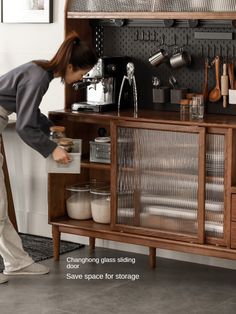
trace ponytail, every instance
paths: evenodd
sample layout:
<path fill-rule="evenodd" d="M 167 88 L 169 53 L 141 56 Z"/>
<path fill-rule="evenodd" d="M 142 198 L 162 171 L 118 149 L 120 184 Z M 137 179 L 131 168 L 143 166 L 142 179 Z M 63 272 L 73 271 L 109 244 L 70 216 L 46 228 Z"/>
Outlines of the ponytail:
<path fill-rule="evenodd" d="M 72 64 L 74 70 L 81 69 L 85 69 L 93 67 L 97 62 L 97 57 L 92 49 L 86 42 L 81 40 L 76 32 L 73 32 L 69 34 L 61 45 L 56 53 L 52 59 L 48 61 L 34 60 L 33 62 L 44 69 L 52 72 L 58 75 L 64 80 L 66 69 L 68 64 Z"/>

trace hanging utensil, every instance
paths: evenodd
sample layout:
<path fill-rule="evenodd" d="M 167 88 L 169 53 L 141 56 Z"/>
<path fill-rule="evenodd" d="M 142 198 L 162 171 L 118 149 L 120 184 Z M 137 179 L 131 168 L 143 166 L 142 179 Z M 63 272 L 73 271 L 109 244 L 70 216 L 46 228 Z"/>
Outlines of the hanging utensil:
<path fill-rule="evenodd" d="M 204 70 L 204 79 L 203 94 L 204 102 L 206 103 L 208 99 L 208 74 L 209 66 L 209 62 L 208 58 L 205 59 Z"/>
<path fill-rule="evenodd" d="M 221 77 L 221 94 L 223 97 L 223 107 L 226 108 L 227 106 L 227 97 L 229 93 L 228 82 L 227 68 L 227 64 L 225 62 L 223 65 L 223 73 Z"/>
<path fill-rule="evenodd" d="M 216 56 L 214 61 L 215 65 L 215 76 L 216 84 L 214 88 L 210 91 L 209 96 L 209 100 L 212 102 L 218 102 L 216 101 L 220 100 L 221 96 L 220 83 L 219 74 L 220 60 L 219 56 Z"/>
<path fill-rule="evenodd" d="M 229 62 L 231 63 L 228 63 L 228 73 L 230 85 L 230 89 L 234 89 L 234 66 L 233 62 Z"/>
<path fill-rule="evenodd" d="M 233 46 L 233 53 L 232 62 L 232 66 L 233 80 L 233 89 L 236 89 L 236 81 L 234 80 L 235 72 L 234 74 L 235 62 L 235 46 Z"/>
<path fill-rule="evenodd" d="M 177 86 L 177 80 L 176 79 L 172 74 L 169 78 L 169 83 L 173 88 L 174 90 Z"/>
<path fill-rule="evenodd" d="M 153 88 L 157 88 L 160 87 L 161 83 L 160 79 L 156 76 L 153 76 L 152 78 L 152 82 Z"/>

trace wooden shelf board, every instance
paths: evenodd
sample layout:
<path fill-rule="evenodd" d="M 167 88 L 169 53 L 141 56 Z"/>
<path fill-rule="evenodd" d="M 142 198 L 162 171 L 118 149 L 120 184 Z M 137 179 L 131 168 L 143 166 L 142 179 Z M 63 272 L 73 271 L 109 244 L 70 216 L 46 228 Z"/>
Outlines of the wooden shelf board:
<path fill-rule="evenodd" d="M 111 19 L 115 18 L 128 19 L 183 19 L 190 19 L 203 19 L 226 20 L 235 20 L 235 12 L 162 12 L 158 12 L 67 12 L 67 18 L 70 19 Z"/>
<path fill-rule="evenodd" d="M 81 162 L 81 166 L 82 168 L 104 170 L 108 170 L 108 172 L 111 168 L 111 165 L 110 164 L 98 163 L 89 162 L 88 160 L 83 160 L 82 158 Z"/>
<path fill-rule="evenodd" d="M 70 110 L 65 110 L 53 111 L 49 112 L 49 115 L 66 117 L 67 121 L 76 121 L 86 123 L 105 123 L 109 125 L 112 120 L 136 121 L 141 122 L 155 123 L 166 124 L 170 124 L 186 126 L 193 126 L 214 127 L 219 129 L 224 128 L 232 128 L 236 129 L 236 116 L 223 115 L 213 114 L 206 114 L 203 120 L 181 120 L 180 117 L 179 112 L 168 112 L 153 110 L 139 110 L 138 118 L 133 116 L 133 110 L 126 109 L 128 110 L 122 110 L 118 116 L 117 111 L 104 112 L 100 113 L 86 112 L 73 112 Z"/>
<path fill-rule="evenodd" d="M 232 194 L 236 193 L 236 186 L 232 186 L 231 189 L 231 193 L 234 193 Z"/>

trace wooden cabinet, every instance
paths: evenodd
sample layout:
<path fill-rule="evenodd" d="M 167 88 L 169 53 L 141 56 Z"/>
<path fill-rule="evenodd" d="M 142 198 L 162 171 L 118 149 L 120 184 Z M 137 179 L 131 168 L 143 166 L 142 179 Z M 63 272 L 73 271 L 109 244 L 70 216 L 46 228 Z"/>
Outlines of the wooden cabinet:
<path fill-rule="evenodd" d="M 50 118 L 57 124 L 66 126 L 68 137 L 82 139 L 81 174 L 48 174 L 49 222 L 52 226 L 55 259 L 59 259 L 60 233 L 75 234 L 88 237 L 91 249 L 95 249 L 95 238 L 141 245 L 149 247 L 151 266 L 155 266 L 156 248 L 166 249 L 231 259 L 236 259 L 236 116 L 209 114 L 203 120 L 181 121 L 178 112 L 165 112 L 145 110 L 139 110 L 138 117 L 134 117 L 132 110 L 121 111 L 119 116 L 117 112 L 99 113 L 72 113 L 70 109 L 72 103 L 83 99 L 83 93 L 74 91 L 69 85 L 65 87 L 65 111 L 50 112 Z M 67 217 L 66 204 L 66 186 L 79 182 L 88 181 L 93 179 L 110 181 L 111 189 L 111 224 L 98 224 L 91 220 L 74 220 Z M 98 20 L 112 21 L 116 19 L 146 20 L 153 28 L 156 19 L 184 19 L 187 12 L 145 12 L 82 12 L 73 10 L 76 1 L 66 1 L 65 14 L 65 35 L 73 30 L 77 30 L 81 38 L 91 42 L 102 55 L 103 41 L 102 27 L 96 27 Z M 93 163 L 89 161 L 89 142 L 96 137 L 101 127 L 106 129 L 107 135 L 111 135 L 111 164 Z M 189 12 L 188 19 L 229 20 L 234 18 L 235 12 Z M 117 44 L 123 40 L 116 38 Z M 100 37 L 98 42 L 94 36 Z M 146 100 L 145 107 L 150 104 Z M 143 36 L 147 33 L 142 29 Z"/>
<path fill-rule="evenodd" d="M 59 259 L 59 241 L 61 232 L 80 235 L 89 237 L 91 249 L 95 247 L 95 238 L 148 246 L 150 250 L 150 259 L 154 267 L 155 248 L 162 248 L 225 258 L 236 259 L 235 221 L 235 200 L 234 175 L 235 171 L 234 160 L 236 121 L 225 121 L 223 117 L 218 117 L 218 126 L 212 123 L 213 115 L 203 121 L 188 122 L 179 120 L 179 113 L 172 113 L 140 111 L 138 118 L 134 118 L 131 111 L 124 111 L 118 116 L 116 112 L 96 114 L 92 113 L 74 113 L 66 112 L 51 112 L 50 117 L 55 123 L 65 125 L 69 136 L 75 138 L 82 137 L 82 157 L 80 174 L 49 174 L 49 222 L 53 227 L 53 234 L 55 253 L 55 258 Z M 74 183 L 87 181 L 93 179 L 111 181 L 111 224 L 98 224 L 91 220 L 80 221 L 71 219 L 67 216 L 66 207 L 66 186 Z M 111 137 L 111 164 L 105 164 L 89 162 L 89 141 L 96 137 L 99 127 L 106 128 L 107 132 Z"/>

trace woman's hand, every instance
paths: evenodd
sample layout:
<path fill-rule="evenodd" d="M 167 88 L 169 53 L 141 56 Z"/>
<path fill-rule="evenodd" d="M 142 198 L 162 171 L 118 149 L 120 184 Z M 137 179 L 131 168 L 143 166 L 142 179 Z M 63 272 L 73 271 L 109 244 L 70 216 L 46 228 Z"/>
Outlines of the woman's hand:
<path fill-rule="evenodd" d="M 53 156 L 54 161 L 59 162 L 57 163 L 67 164 L 71 161 L 70 157 L 66 151 L 62 148 L 58 146 L 59 147 L 56 147 L 52 153 L 52 158 Z"/>

